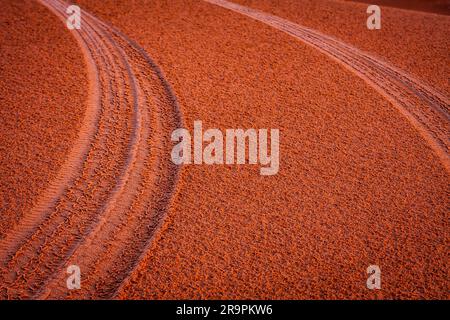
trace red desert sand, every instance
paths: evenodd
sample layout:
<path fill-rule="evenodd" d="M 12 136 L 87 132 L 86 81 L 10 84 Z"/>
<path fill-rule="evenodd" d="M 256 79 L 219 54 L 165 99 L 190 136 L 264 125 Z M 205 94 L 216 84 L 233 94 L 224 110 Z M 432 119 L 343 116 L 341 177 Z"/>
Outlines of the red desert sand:
<path fill-rule="evenodd" d="M 364 299 L 449 299 L 448 249 L 449 245 L 450 137 L 450 55 L 450 17 L 443 1 L 408 6 L 406 1 L 383 1 L 381 30 L 367 30 L 367 3 L 331 0 L 268 0 L 74 1 L 81 9 L 81 29 L 69 30 L 66 25 L 68 3 L 61 0 L 14 1 L 0 0 L 0 168 L 0 298 L 5 299 Z M 173 131 L 183 127 L 193 132 L 194 121 L 202 121 L 204 130 L 279 128 L 279 171 L 272 175 L 260 175 L 259 164 L 177 165 L 171 159 Z M 74 264 L 81 269 L 81 288 L 72 291 L 67 285 L 67 269 Z M 366 286 L 370 264 L 381 268 L 381 289 L 371 290 Z"/>

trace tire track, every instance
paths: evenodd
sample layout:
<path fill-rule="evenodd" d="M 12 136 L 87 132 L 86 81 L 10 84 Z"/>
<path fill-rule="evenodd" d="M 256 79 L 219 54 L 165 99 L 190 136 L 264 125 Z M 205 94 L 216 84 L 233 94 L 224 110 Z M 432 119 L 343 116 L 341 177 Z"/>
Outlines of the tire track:
<path fill-rule="evenodd" d="M 23 287 L 31 288 L 26 290 L 25 297 L 39 286 L 39 280 L 52 269 L 56 268 L 59 254 L 56 249 L 63 250 L 64 246 L 76 243 L 78 237 L 87 231 L 87 227 L 95 218 L 94 213 L 98 212 L 100 203 L 105 202 L 117 179 L 114 175 L 118 173 L 118 168 L 110 173 L 100 172 L 102 166 L 114 169 L 114 162 L 124 163 L 124 147 L 108 149 L 104 148 L 116 140 L 126 143 L 128 134 L 125 126 L 131 127 L 130 111 L 119 107 L 127 105 L 115 97 L 120 93 L 117 82 L 118 75 L 114 73 L 110 76 L 109 70 L 113 69 L 111 57 L 97 38 L 81 31 L 80 35 L 84 40 L 94 58 L 100 72 L 100 83 L 102 90 L 100 105 L 101 112 L 96 135 L 84 164 L 81 174 L 67 189 L 65 193 L 61 195 L 56 205 L 50 212 L 32 235 L 22 242 L 13 256 L 9 259 L 5 260 L 7 269 L 13 271 L 12 275 L 3 279 L 9 291 L 24 293 Z M 77 216 L 79 225 L 68 227 L 66 223 L 70 216 Z M 113 117 L 114 108 L 117 112 L 124 112 L 121 122 Z M 49 247 L 50 243 L 59 239 L 64 239 L 63 243 L 58 246 Z M 92 214 L 76 214 L 79 209 L 78 207 L 83 207 L 84 211 Z M 117 128 L 122 131 L 120 135 L 114 134 L 113 130 Z M 29 269 L 34 265 L 36 272 L 30 273 Z M 98 197 L 94 197 L 90 195 L 94 190 Z M 85 230 L 79 228 L 86 225 Z M 66 235 L 62 234 L 62 230 L 66 231 Z M 64 17 L 63 11 L 60 17 Z M 36 268 L 40 265 L 44 267 Z"/>
<path fill-rule="evenodd" d="M 401 114 L 406 117 L 413 126 L 423 137 L 439 158 L 446 170 L 450 172 L 450 158 L 449 154 L 450 148 L 450 103 L 449 99 L 432 88 L 400 70 L 377 58 L 359 50 L 336 39 L 309 28 L 304 27 L 281 18 L 250 8 L 224 0 L 203 0 L 209 3 L 234 11 L 266 24 L 290 35 L 318 49 L 360 77 L 375 89 L 379 93 L 394 105 Z"/>
<path fill-rule="evenodd" d="M 161 223 L 175 186 L 178 168 L 169 162 L 170 132 L 181 125 L 181 116 L 175 99 L 168 84 L 157 67 L 150 59 L 142 59 L 143 53 L 118 33 L 84 11 L 82 17 L 82 28 L 76 35 L 78 41 L 85 48 L 98 75 L 97 90 L 102 90 L 97 102 L 98 122 L 93 126 L 97 133 L 85 145 L 90 148 L 85 158 L 81 157 L 82 169 L 71 172 L 75 178 L 60 183 L 62 191 L 54 194 L 54 204 L 47 202 L 47 210 L 36 210 L 27 231 L 0 244 L 2 257 L 1 296 L 8 298 L 33 298 L 50 296 L 60 298 L 68 296 L 65 280 L 66 265 L 79 264 L 83 273 L 87 270 L 93 260 L 101 261 L 86 279 L 92 283 L 82 293 L 96 297 L 110 296 L 131 271 Z M 66 5 L 59 1 L 42 0 L 40 1 L 65 22 Z M 104 275 L 112 265 L 117 271 L 113 280 Z M 106 256 L 107 261 L 98 258 Z"/>
<path fill-rule="evenodd" d="M 152 118 L 152 125 L 153 129 L 150 143 L 152 144 L 151 154 L 147 155 L 147 165 L 142 174 L 145 182 L 140 185 L 138 190 L 122 193 L 121 206 L 111 210 L 97 226 L 95 231 L 89 235 L 70 261 L 79 263 L 83 273 L 88 275 L 83 283 L 82 289 L 69 295 L 65 286 L 65 279 L 67 275 L 62 271 L 51 283 L 43 296 L 53 298 L 59 297 L 82 298 L 108 298 L 113 296 L 122 283 L 135 267 L 148 247 L 152 238 L 162 222 L 178 176 L 178 167 L 173 164 L 168 157 L 170 153 L 170 144 L 168 140 L 172 131 L 182 125 L 178 106 L 169 85 L 158 68 L 141 48 L 121 33 L 105 24 L 86 12 L 89 17 L 89 24 L 93 25 L 105 37 L 114 42 L 113 46 L 117 47 L 130 63 L 136 76 L 140 94 L 140 105 L 148 104 L 147 109 L 157 110 Z M 131 200 L 135 192 L 141 196 Z M 171 114 L 176 116 L 166 117 Z"/>
<path fill-rule="evenodd" d="M 6 260 L 17 251 L 20 244 L 27 237 L 36 231 L 37 227 L 45 218 L 47 214 L 55 205 L 57 201 L 65 191 L 65 186 L 73 181 L 76 175 L 81 168 L 88 155 L 90 148 L 90 144 L 93 140 L 96 133 L 101 112 L 101 92 L 100 73 L 91 48 L 78 33 L 73 33 L 84 55 L 88 73 L 89 87 L 90 94 L 87 103 L 86 113 L 83 120 L 78 139 L 75 143 L 66 161 L 55 179 L 50 185 L 31 212 L 23 217 L 21 224 L 9 232 L 0 245 L 0 261 L 2 262 Z"/>

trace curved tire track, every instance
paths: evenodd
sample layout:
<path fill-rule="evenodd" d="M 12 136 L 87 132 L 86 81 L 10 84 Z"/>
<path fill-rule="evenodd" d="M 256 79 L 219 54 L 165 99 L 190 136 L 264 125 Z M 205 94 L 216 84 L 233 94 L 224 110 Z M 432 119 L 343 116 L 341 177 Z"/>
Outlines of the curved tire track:
<path fill-rule="evenodd" d="M 446 170 L 450 172 L 450 103 L 449 99 L 432 88 L 398 69 L 377 58 L 359 50 L 336 39 L 309 28 L 298 25 L 289 21 L 255 9 L 250 8 L 224 0 L 203 0 L 209 3 L 231 10 L 261 22 L 286 33 L 318 49 L 363 79 L 396 107 L 401 114 L 405 116 L 420 133 L 437 155 Z"/>
<path fill-rule="evenodd" d="M 83 11 L 82 16 L 82 29 L 74 32 L 92 69 L 97 71 L 90 79 L 95 85 L 91 99 L 96 101 L 87 111 L 96 114 L 95 121 L 86 121 L 84 125 L 90 128 L 88 138 L 80 135 L 84 153 L 78 152 L 69 158 L 70 172 L 61 171 L 68 179 L 55 181 L 57 193 L 50 189 L 51 198 L 45 197 L 41 205 L 36 208 L 18 229 L 19 233 L 10 234 L 0 245 L 0 254 L 2 265 L 0 296 L 8 298 L 60 298 L 71 297 L 66 286 L 66 267 L 71 264 L 79 265 L 83 275 L 83 290 L 76 290 L 76 297 L 111 297 L 133 269 L 164 219 L 178 176 L 178 168 L 170 160 L 170 133 L 181 125 L 181 116 L 178 105 L 169 85 L 158 68 L 141 48 L 117 31 Z M 65 22 L 67 4 L 54 0 L 40 1 Z"/>

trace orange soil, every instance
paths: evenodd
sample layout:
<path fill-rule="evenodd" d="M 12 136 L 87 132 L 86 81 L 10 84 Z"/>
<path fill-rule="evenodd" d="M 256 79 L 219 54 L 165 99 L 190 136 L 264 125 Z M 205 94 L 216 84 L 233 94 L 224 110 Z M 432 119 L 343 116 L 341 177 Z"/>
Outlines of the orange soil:
<path fill-rule="evenodd" d="M 386 7 L 382 8 L 382 25 L 380 30 L 369 31 L 366 26 L 367 8 L 366 4 L 328 0 L 319 1 L 309 0 L 263 0 L 259 1 L 245 0 L 237 0 L 236 2 L 256 8 L 332 36 L 363 50 L 374 54 L 428 83 L 443 92 L 450 92 L 448 77 L 450 70 L 448 51 L 450 44 L 450 39 L 443 30 L 450 30 L 450 17 L 419 12 L 407 11 Z"/>
<path fill-rule="evenodd" d="M 84 60 L 78 46 L 66 28 L 62 28 L 60 23 L 53 14 L 34 1 L 13 2 L 9 1 L 0 1 L 0 87 L 0 211 L 0 240 L 35 205 L 41 191 L 45 190 L 58 173 L 64 160 L 78 134 L 86 107 L 85 103 L 87 95 L 87 79 Z"/>
<path fill-rule="evenodd" d="M 297 23 L 300 28 L 280 21 L 275 27 L 251 18 L 204 1 L 91 1 L 83 0 L 78 3 L 94 16 L 84 14 L 82 31 L 77 34 L 79 62 L 84 54 L 89 85 L 82 78 L 73 97 L 89 88 L 86 115 L 92 115 L 77 128 L 86 139 L 69 138 L 74 147 L 65 149 L 65 164 L 48 188 L 34 184 L 29 190 L 40 190 L 43 204 L 26 211 L 14 230 L 2 229 L 6 237 L 0 244 L 2 267 L 0 295 L 4 298 L 261 298 L 265 299 L 340 298 L 448 298 L 448 211 L 449 205 L 448 138 L 448 47 L 448 17 L 387 8 L 383 13 L 382 31 L 365 31 L 365 4 L 328 1 L 235 1 Z M 193 120 L 202 120 L 205 128 L 280 128 L 280 172 L 274 176 L 260 176 L 258 166 L 175 166 L 170 163 L 170 132 L 181 125 L 192 129 Z M 69 291 L 65 288 L 66 266 L 78 263 L 82 271 L 82 290 Z M 371 291 L 366 288 L 366 268 L 375 263 L 382 269 L 382 290 Z M 59 1 L 44 0 L 49 9 L 43 19 L 56 25 L 64 8 Z M 339 39 L 332 43 L 317 33 L 312 37 L 302 25 Z M 373 54 L 375 63 L 360 52 L 348 48 L 341 41 Z M 58 130 L 52 141 L 55 145 L 68 138 Z M 77 45 L 68 32 L 62 31 L 71 47 Z M 40 94 L 45 98 L 56 93 L 49 88 Z M 407 74 L 398 74 L 390 65 L 402 68 Z M 33 140 L 22 149 L 35 147 Z M 433 111 L 434 104 L 445 116 Z"/>

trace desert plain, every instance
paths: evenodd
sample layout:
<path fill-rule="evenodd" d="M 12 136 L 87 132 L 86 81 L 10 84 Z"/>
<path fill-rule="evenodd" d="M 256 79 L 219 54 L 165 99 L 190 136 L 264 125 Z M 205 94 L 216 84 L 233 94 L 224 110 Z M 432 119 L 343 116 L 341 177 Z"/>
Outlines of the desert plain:
<path fill-rule="evenodd" d="M 450 18 L 448 1 L 380 1 L 381 29 L 367 29 L 367 1 L 311 0 L 146 0 L 124 1 L 0 0 L 0 299 L 449 299 L 449 291 L 450 93 Z M 171 134 L 182 127 L 193 134 L 195 121 L 202 121 L 203 130 L 279 129 L 279 165 L 274 175 L 260 175 L 260 164 L 231 162 L 175 164 L 171 156 L 175 144 Z M 375 265 L 381 270 L 381 287 L 374 290 L 367 287 L 367 267 Z M 67 28 L 70 4 L 81 7 L 81 28 Z M 80 269 L 81 283 L 74 291 L 67 286 L 68 268 L 75 265 Z"/>

